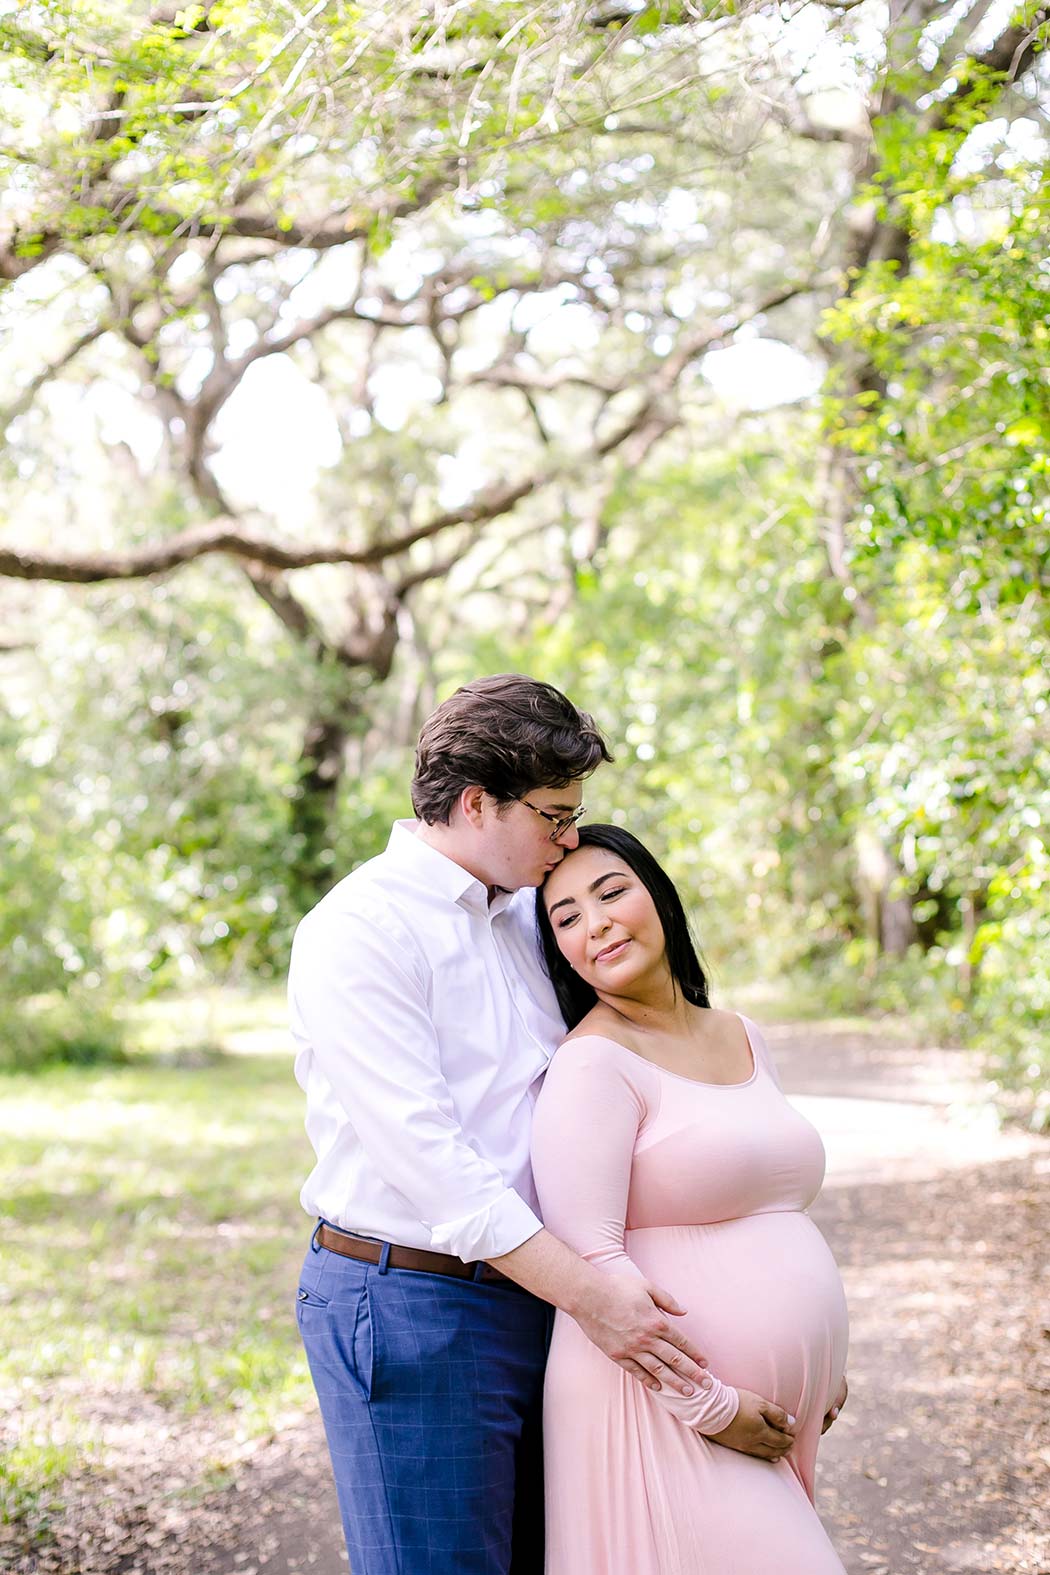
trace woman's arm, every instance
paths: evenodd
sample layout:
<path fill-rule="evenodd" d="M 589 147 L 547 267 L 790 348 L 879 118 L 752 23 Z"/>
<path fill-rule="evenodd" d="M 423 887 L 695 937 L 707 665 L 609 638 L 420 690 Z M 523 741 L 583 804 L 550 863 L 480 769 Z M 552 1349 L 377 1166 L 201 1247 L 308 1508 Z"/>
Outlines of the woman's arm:
<path fill-rule="evenodd" d="M 646 1115 L 646 1102 L 616 1048 L 604 1041 L 582 1038 L 568 1041 L 555 1055 L 536 1109 L 533 1128 L 533 1168 L 545 1226 L 587 1261 L 605 1271 L 644 1277 L 624 1250 L 624 1233 L 632 1160 L 638 1130 Z M 710 1436 L 725 1430 L 738 1412 L 738 1392 L 708 1372 L 700 1381 L 696 1394 L 687 1397 L 664 1386 L 652 1396 L 690 1428 Z"/>

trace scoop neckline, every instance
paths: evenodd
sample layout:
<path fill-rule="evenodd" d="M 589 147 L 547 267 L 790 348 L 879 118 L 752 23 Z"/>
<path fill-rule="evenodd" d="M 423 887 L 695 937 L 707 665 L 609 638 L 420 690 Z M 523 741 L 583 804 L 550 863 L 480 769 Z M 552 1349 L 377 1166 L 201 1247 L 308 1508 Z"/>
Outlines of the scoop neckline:
<path fill-rule="evenodd" d="M 739 1013 L 734 1013 L 743 1026 L 753 1065 L 751 1075 L 746 1080 L 730 1083 L 720 1083 L 706 1081 L 676 1073 L 645 1057 L 609 1036 L 596 1033 L 578 1036 L 580 1039 L 593 1038 L 615 1046 L 659 1072 L 678 1081 L 705 1088 L 733 1090 L 748 1087 L 756 1081 L 758 1072 L 758 1058 L 744 1017 Z"/>

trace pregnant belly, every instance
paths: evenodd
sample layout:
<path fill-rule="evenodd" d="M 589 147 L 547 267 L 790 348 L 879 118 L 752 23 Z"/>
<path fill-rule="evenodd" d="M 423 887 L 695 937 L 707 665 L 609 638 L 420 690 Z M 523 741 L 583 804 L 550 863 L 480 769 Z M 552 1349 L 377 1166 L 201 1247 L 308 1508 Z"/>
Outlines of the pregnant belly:
<path fill-rule="evenodd" d="M 752 1215 L 711 1225 L 665 1227 L 630 1230 L 625 1235 L 626 1252 L 646 1276 L 673 1294 L 688 1313 L 674 1324 L 689 1334 L 722 1382 L 754 1391 L 780 1404 L 800 1419 L 823 1416 L 844 1373 L 848 1340 L 848 1316 L 838 1268 L 821 1233 L 806 1214 L 792 1211 Z"/>

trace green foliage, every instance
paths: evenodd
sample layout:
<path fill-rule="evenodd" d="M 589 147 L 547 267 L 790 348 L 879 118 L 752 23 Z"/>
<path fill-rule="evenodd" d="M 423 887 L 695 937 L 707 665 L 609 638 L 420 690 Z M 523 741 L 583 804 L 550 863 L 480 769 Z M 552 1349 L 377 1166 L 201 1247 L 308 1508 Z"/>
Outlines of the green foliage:
<path fill-rule="evenodd" d="M 8 965 L 6 987 L 23 992 L 62 991 L 72 983 L 113 996 L 192 979 L 200 972 L 265 973 L 280 963 L 298 915 L 288 904 L 288 818 L 299 702 L 312 677 L 295 650 L 266 636 L 265 653 L 250 649 L 266 624 L 249 601 L 202 574 L 196 594 L 130 593 L 98 607 L 98 620 L 72 615 L 56 640 L 30 659 L 49 661 L 52 682 L 47 689 L 18 691 L 5 722 L 9 746 L 0 757 L 5 800 L 14 810 L 0 835 L 8 854 L 0 864 L 0 918 Z"/>
<path fill-rule="evenodd" d="M 597 27 L 585 9 L 545 1 L 519 17 L 483 5 L 438 12 L 428 8 L 395 23 L 386 5 L 335 3 L 299 17 L 277 2 L 247 5 L 238 0 L 148 14 L 130 0 L 38 5 L 18 21 L 0 18 L 0 84 L 16 136 L 0 158 L 18 164 L 25 203 L 15 249 L 21 258 L 58 230 L 73 251 L 134 234 L 172 237 L 193 226 L 236 232 L 245 193 L 252 193 L 251 222 L 279 235 L 331 211 L 351 232 L 367 234 L 378 255 L 392 240 L 392 214 L 437 187 L 468 194 L 472 205 L 493 199 L 520 142 L 540 150 L 551 137 L 601 138 L 609 116 L 645 91 L 659 49 L 663 93 L 688 80 L 691 55 L 675 37 L 678 7 L 648 5 L 627 29 Z M 547 182 L 533 179 L 517 188 L 516 202 L 540 224 L 550 217 Z M 617 51 L 609 45 L 624 30 L 634 35 L 631 50 Z"/>
<path fill-rule="evenodd" d="M 874 267 L 826 319 L 830 336 L 864 352 L 887 389 L 830 411 L 834 439 L 863 458 L 863 515 L 857 522 L 857 570 L 879 583 L 906 544 L 919 542 L 939 559 L 941 587 L 955 605 L 980 617 L 983 605 L 1022 605 L 1036 592 L 1045 629 L 1045 594 L 1050 578 L 1050 397 L 1044 372 L 1050 339 L 1050 282 L 1043 266 L 1050 215 L 1045 189 L 1031 191 L 1031 172 L 1021 171 L 982 225 L 991 233 L 980 242 L 925 240 L 916 245 L 912 269 L 903 280 L 884 265 Z"/>
<path fill-rule="evenodd" d="M 0 999 L 0 1072 L 33 1071 L 57 1064 L 85 1067 L 123 1063 L 127 1058 L 124 1042 L 124 1030 L 113 1014 L 80 993 L 61 1002 L 30 1005 Z"/>
<path fill-rule="evenodd" d="M 267 613 L 228 576 L 206 570 L 185 577 L 176 597 L 162 587 L 99 596 L 93 609 L 70 607 L 24 664 L 24 683 L 8 685 L 9 710 L 0 712 L 0 787 L 9 812 L 0 830 L 0 941 L 4 956 L 2 995 L 65 1002 L 27 1011 L 9 1005 L 0 1034 L 0 1067 L 120 1057 L 121 1038 L 110 1009 L 131 999 L 220 977 L 228 982 L 276 976 L 284 969 L 293 928 L 317 894 L 300 888 L 298 835 L 292 826 L 296 780 L 295 761 L 305 717 L 339 704 L 360 707 L 369 698 L 364 681 L 349 695 L 345 675 L 315 664 L 293 643 L 274 639 Z M 328 883 L 384 846 L 391 818 L 412 813 L 407 794 L 409 763 L 402 757 L 347 783 L 321 861 Z"/>
<path fill-rule="evenodd" d="M 811 417 L 786 412 L 775 420 L 752 418 L 704 455 L 685 453 L 624 479 L 609 508 L 609 539 L 595 572 L 579 577 L 575 607 L 550 626 L 532 626 L 518 649 L 509 648 L 504 633 L 477 644 L 453 675 L 511 664 L 552 680 L 595 713 L 613 742 L 616 764 L 600 772 L 586 791 L 590 818 L 622 820 L 664 857 L 692 908 L 703 947 L 724 988 L 756 973 L 771 973 L 846 941 L 857 923 L 849 811 L 857 795 L 836 777 L 830 732 L 841 697 L 842 600 L 822 574 L 820 548 L 811 538 L 806 465 L 793 466 L 784 456 L 805 454 L 814 437 Z"/>
<path fill-rule="evenodd" d="M 979 966 L 979 983 L 969 1009 L 977 1042 L 987 1051 L 993 1073 L 1006 1090 L 1010 1108 L 1039 1130 L 1050 1130 L 1050 1050 L 1046 1030 L 1050 1005 L 1050 882 L 1046 839 L 1042 837 L 1024 866 L 999 870 L 989 883 L 987 917 L 974 939 L 974 963 Z"/>
<path fill-rule="evenodd" d="M 957 1015 L 957 1033 L 978 1043 L 1035 1124 L 1046 1123 L 1050 1069 L 1043 1030 L 1050 989 L 1047 827 L 1050 822 L 1050 735 L 1046 676 L 1050 654 L 1050 390 L 1046 378 L 1050 289 L 1045 256 L 1050 213 L 1044 169 L 985 140 L 984 163 L 964 151 L 963 138 L 985 121 L 1000 84 L 971 74 L 968 96 L 933 135 L 900 115 L 883 129 L 880 191 L 913 230 L 906 272 L 888 262 L 870 264 L 825 319 L 826 334 L 847 353 L 843 366 L 866 365 L 868 388 L 852 399 L 833 389 L 825 411 L 828 435 L 851 459 L 858 489 L 850 572 L 880 612 L 877 630 L 850 640 L 849 661 L 864 680 L 870 717 L 860 748 L 839 740 L 838 771 L 856 769 L 880 785 L 874 807 L 909 875 L 929 978 L 956 982 L 942 991 Z"/>
<path fill-rule="evenodd" d="M 932 1035 L 975 1044 L 1025 1116 L 1046 1119 L 1040 1090 L 1050 1083 L 1043 1027 L 1050 988 L 1046 827 L 1050 820 L 1050 740 L 1047 735 L 1046 642 L 1038 604 L 1001 601 L 974 618 L 963 564 L 924 539 L 886 540 L 855 555 L 854 568 L 878 599 L 878 621 L 869 631 L 857 625 L 813 538 L 809 468 L 815 425 L 804 415 L 743 422 L 720 451 L 671 457 L 624 480 L 608 510 L 609 538 L 596 568 L 578 575 L 574 607 L 549 626 L 532 624 L 515 649 L 502 632 L 478 641 L 445 670 L 450 680 L 512 664 L 561 684 L 607 726 L 618 758 L 585 792 L 591 818 L 623 820 L 666 860 L 689 903 L 718 987 L 725 992 L 783 977 L 804 981 L 812 1011 L 910 1011 Z M 921 939 L 905 959 L 880 959 L 863 917 L 858 880 L 866 840 L 888 849 Z M 987 581 L 1000 571 L 999 549 L 988 541 L 981 568 Z"/>

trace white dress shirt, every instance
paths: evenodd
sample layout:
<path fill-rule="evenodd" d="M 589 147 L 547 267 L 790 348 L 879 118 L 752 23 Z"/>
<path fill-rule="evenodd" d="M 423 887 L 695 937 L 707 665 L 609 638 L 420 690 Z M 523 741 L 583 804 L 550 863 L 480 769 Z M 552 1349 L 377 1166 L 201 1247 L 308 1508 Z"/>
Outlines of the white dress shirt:
<path fill-rule="evenodd" d="M 292 1029 L 297 1049 L 294 1074 L 307 1096 L 306 1128 L 318 1159 L 300 1194 L 305 1210 L 343 1228 L 401 1245 L 450 1253 L 468 1261 L 495 1257 L 522 1244 L 542 1227 L 529 1158 L 532 1111 L 550 1055 L 566 1031 L 537 948 L 533 889 L 489 899 L 485 885 L 415 835 L 415 821 L 396 822 L 386 850 L 348 875 L 299 923 L 293 944 L 289 984 Z"/>

